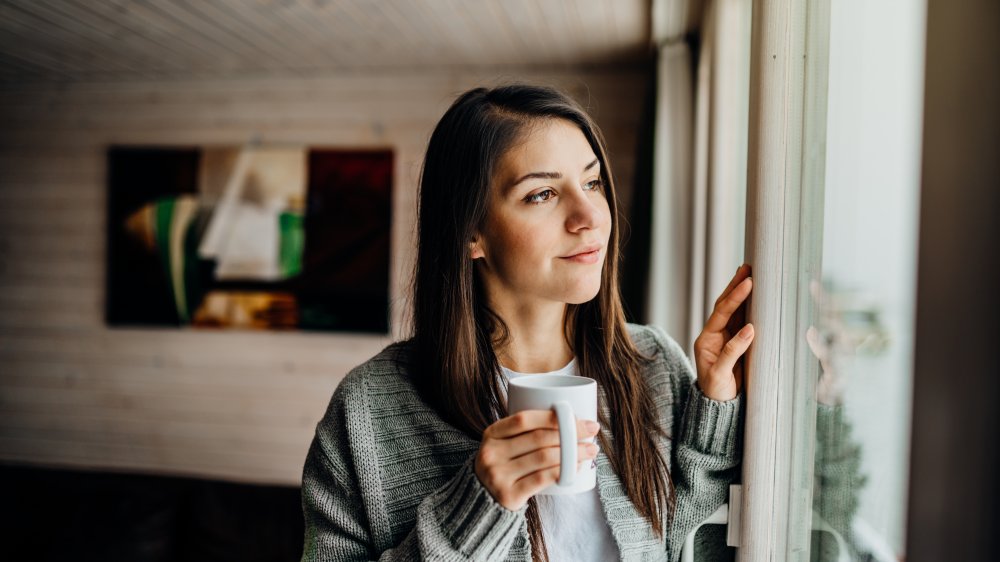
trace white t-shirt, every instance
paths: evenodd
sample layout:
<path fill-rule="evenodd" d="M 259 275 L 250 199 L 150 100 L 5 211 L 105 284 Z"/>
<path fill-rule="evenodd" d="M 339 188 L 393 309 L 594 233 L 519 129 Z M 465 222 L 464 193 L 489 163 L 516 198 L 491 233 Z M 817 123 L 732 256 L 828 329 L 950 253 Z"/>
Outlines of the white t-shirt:
<path fill-rule="evenodd" d="M 540 495 L 536 496 L 542 528 L 550 562 L 575 562 L 620 560 L 620 553 L 604 515 L 597 487 L 587 492 L 573 495 Z M 579 375 L 575 357 L 564 367 L 556 371 L 535 374 L 566 375 Z M 503 374 L 509 379 L 528 375 L 528 373 L 519 373 L 501 366 Z"/>

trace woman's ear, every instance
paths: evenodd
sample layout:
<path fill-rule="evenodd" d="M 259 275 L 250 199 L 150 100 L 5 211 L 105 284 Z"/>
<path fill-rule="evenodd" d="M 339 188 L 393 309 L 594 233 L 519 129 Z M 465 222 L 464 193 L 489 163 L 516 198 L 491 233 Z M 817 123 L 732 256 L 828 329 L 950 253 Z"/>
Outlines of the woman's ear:
<path fill-rule="evenodd" d="M 470 259 L 475 260 L 475 259 L 484 258 L 485 254 L 483 250 L 481 240 L 478 234 L 475 234 L 469 244 L 469 251 Z"/>

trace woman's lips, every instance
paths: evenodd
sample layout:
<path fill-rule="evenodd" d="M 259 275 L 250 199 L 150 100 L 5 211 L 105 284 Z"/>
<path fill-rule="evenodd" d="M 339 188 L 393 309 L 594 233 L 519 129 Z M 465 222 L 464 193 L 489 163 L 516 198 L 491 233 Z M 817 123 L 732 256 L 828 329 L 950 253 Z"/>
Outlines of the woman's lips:
<path fill-rule="evenodd" d="M 577 263 L 586 264 L 593 264 L 597 263 L 600 257 L 600 248 L 592 251 L 578 254 L 571 256 L 559 258 L 561 259 Z"/>

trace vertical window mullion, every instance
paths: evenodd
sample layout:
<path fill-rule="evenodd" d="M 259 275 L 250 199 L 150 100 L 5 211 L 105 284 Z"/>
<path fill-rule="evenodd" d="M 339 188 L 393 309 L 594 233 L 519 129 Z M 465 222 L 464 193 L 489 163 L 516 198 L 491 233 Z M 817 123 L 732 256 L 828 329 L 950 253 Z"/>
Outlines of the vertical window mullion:
<path fill-rule="evenodd" d="M 752 13 L 746 227 L 746 257 L 753 270 L 755 285 L 748 318 L 756 326 L 756 339 L 747 359 L 747 408 L 743 479 L 741 534 L 743 538 L 737 557 L 740 562 L 784 560 L 788 543 L 790 487 L 792 472 L 792 424 L 794 411 L 796 328 L 799 298 L 799 241 L 801 213 L 803 111 L 805 94 L 806 4 L 795 0 L 758 0 L 753 3 Z"/>

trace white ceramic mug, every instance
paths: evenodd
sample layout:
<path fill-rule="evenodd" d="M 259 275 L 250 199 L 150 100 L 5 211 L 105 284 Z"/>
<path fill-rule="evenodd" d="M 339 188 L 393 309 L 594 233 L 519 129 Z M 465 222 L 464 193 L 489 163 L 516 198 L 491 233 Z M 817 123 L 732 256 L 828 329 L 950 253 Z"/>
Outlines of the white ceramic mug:
<path fill-rule="evenodd" d="M 529 375 L 508 379 L 508 411 L 510 415 L 525 410 L 555 410 L 558 419 L 561 457 L 559 482 L 542 490 L 539 495 L 562 495 L 575 494 L 593 489 L 596 485 L 596 462 L 587 462 L 577 471 L 577 443 L 576 418 L 597 421 L 597 382 L 585 376 L 547 375 Z M 592 436 L 586 442 L 595 441 Z"/>

